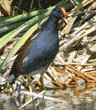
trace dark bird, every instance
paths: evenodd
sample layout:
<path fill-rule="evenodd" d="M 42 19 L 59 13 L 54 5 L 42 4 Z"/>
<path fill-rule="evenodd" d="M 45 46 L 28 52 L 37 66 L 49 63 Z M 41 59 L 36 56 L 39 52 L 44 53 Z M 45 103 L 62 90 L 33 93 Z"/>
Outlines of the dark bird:
<path fill-rule="evenodd" d="M 9 82 L 11 85 L 17 77 L 22 74 L 24 75 L 26 74 L 30 76 L 31 75 L 35 75 L 41 73 L 43 73 L 54 59 L 59 49 L 59 45 L 58 32 L 58 22 L 62 17 L 65 22 L 64 15 L 65 15 L 69 16 L 68 15 L 70 14 L 66 12 L 64 7 L 60 6 L 57 6 L 57 7 L 53 9 L 53 10 L 50 14 L 48 19 L 43 25 L 41 28 L 42 31 L 41 32 L 37 37 L 26 46 L 25 47 L 22 51 L 23 52 L 20 52 L 18 56 L 15 60 L 11 71 L 10 74 L 11 76 Z"/>

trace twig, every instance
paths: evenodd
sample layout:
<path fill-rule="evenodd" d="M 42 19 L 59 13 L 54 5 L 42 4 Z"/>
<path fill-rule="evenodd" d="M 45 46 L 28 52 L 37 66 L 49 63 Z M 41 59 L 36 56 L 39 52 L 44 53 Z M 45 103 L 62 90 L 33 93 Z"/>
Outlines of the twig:
<path fill-rule="evenodd" d="M 39 97 L 36 96 L 32 99 L 31 99 L 20 107 L 18 108 L 20 109 L 27 105 L 37 98 Z M 40 93 L 37 95 L 40 95 L 46 92 L 45 90 Z M 21 90 L 21 94 L 24 94 L 22 92 Z M 25 92 L 24 91 L 24 93 L 25 93 Z M 30 92 L 29 91 L 29 93 L 30 93 Z"/>

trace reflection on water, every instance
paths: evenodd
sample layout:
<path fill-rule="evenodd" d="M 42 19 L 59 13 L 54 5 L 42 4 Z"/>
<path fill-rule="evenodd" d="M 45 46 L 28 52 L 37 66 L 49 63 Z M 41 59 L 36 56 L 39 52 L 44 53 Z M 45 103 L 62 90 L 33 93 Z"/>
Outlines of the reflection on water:
<path fill-rule="evenodd" d="M 46 101 L 42 103 L 44 103 L 44 110 L 91 110 L 96 110 L 96 92 L 94 91 L 88 91 L 85 93 L 81 95 L 77 96 L 73 96 L 65 92 L 65 93 L 61 91 L 62 92 L 59 91 L 60 92 L 57 92 L 61 94 L 61 92 L 62 94 L 61 97 L 58 97 L 58 95 L 56 97 L 57 91 L 55 95 L 54 94 L 52 95 L 56 98 L 62 99 L 67 102 L 65 103 L 67 104 L 57 103 L 55 101 L 55 103 L 51 101 Z M 25 103 L 21 103 L 21 105 L 19 101 L 17 105 L 16 98 L 13 97 L 9 95 L 2 93 L 0 95 L 0 110 L 17 110 L 19 106 L 23 105 Z M 31 103 L 29 104 L 25 107 L 20 110 L 33 110 L 32 108 L 33 104 Z M 25 100 L 26 98 L 25 102 L 29 100 L 31 98 L 28 96 L 24 96 L 26 97 Z M 40 101 L 38 102 L 43 101 L 41 99 L 37 99 L 37 102 Z M 43 109 L 40 109 L 43 107 L 39 107 L 39 109 L 37 110 L 43 110 Z M 52 91 L 46 91 L 49 92 L 48 95 L 49 97 L 49 93 Z"/>

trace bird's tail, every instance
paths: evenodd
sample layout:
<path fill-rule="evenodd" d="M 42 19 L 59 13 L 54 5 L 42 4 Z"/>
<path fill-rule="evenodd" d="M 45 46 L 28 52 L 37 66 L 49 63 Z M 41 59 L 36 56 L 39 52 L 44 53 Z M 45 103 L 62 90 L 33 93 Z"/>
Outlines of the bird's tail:
<path fill-rule="evenodd" d="M 16 78 L 14 74 L 12 74 L 9 79 L 9 84 L 13 84 Z"/>
<path fill-rule="evenodd" d="M 22 70 L 21 72 L 19 68 L 16 72 L 16 70 L 14 71 L 12 70 L 14 69 L 12 69 L 9 75 L 10 76 L 9 79 L 9 84 L 13 84 L 18 76 L 22 74 Z"/>

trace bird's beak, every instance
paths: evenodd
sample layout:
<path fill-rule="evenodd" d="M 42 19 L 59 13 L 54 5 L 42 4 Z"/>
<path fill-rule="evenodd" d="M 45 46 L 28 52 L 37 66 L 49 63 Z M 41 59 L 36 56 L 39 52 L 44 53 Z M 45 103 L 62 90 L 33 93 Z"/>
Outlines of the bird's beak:
<path fill-rule="evenodd" d="M 62 7 L 60 8 L 64 15 L 69 16 L 71 15 L 67 12 L 66 11 L 64 7 Z M 69 22 L 63 17 L 62 16 L 63 21 L 67 23 Z"/>

